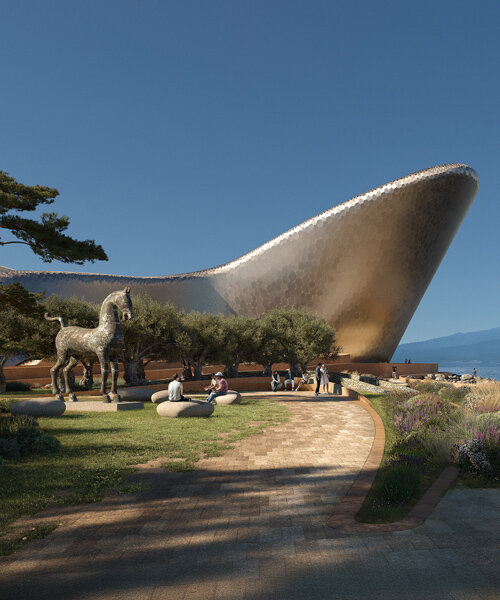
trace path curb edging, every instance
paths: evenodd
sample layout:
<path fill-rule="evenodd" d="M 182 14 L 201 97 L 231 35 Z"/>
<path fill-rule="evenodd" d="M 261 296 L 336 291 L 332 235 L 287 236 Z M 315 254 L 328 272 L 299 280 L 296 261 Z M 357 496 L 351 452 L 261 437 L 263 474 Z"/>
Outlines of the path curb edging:
<path fill-rule="evenodd" d="M 358 394 L 357 402 L 369 413 L 373 420 L 375 428 L 374 439 L 371 450 L 358 476 L 342 500 L 334 509 L 332 514 L 327 521 L 328 526 L 344 532 L 361 533 L 382 533 L 409 530 L 422 525 L 431 514 L 445 493 L 458 476 L 459 470 L 453 466 L 446 467 L 436 480 L 403 520 L 390 523 L 362 523 L 354 520 L 369 492 L 383 457 L 385 446 L 385 430 L 383 422 L 366 397 Z"/>

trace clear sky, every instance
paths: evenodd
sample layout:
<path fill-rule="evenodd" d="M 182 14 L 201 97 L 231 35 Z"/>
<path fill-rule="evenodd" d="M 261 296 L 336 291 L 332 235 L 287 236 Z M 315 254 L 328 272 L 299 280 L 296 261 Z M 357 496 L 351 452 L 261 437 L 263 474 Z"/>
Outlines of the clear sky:
<path fill-rule="evenodd" d="M 86 271 L 136 275 L 167 275 L 206 268 L 230 261 L 335 204 L 408 173 L 442 163 L 463 162 L 478 170 L 482 188 L 402 339 L 407 342 L 454 333 L 499 326 L 500 207 L 498 202 L 500 125 L 500 2 L 496 0 L 368 1 L 224 0 L 92 0 L 78 1 L 0 0 L 1 16 L 0 168 L 24 183 L 57 187 L 61 194 L 52 208 L 71 217 L 70 234 L 79 239 L 95 239 L 108 253 L 110 262 L 73 266 L 43 262 L 22 246 L 0 247 L 0 264 L 14 268 Z"/>

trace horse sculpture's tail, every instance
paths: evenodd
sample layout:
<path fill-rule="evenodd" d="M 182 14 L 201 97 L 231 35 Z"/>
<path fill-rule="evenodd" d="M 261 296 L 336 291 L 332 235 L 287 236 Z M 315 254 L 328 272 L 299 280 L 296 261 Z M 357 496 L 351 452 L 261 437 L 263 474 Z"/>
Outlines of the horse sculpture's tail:
<path fill-rule="evenodd" d="M 61 328 L 63 328 L 67 326 L 65 321 L 63 317 L 51 317 L 49 313 L 45 313 L 44 316 L 46 320 L 51 321 L 59 321 L 61 326 Z"/>

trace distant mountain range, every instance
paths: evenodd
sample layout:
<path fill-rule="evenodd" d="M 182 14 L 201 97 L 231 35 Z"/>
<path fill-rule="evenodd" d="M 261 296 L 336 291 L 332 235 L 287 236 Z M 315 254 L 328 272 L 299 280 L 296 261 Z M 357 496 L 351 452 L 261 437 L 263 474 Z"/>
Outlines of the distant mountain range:
<path fill-rule="evenodd" d="M 479 363 L 493 365 L 500 365 L 500 326 L 492 329 L 466 333 L 459 333 L 444 337 L 436 338 L 419 342 L 400 344 L 397 349 L 392 359 L 393 362 L 404 362 L 408 357 L 413 362 L 429 362 L 448 363 L 461 362 Z"/>

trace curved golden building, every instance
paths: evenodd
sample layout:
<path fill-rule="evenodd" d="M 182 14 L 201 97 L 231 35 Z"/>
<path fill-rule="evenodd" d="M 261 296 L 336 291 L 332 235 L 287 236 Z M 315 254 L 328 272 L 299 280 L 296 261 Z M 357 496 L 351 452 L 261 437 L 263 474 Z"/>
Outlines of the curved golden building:
<path fill-rule="evenodd" d="M 353 361 L 385 361 L 390 359 L 422 297 L 477 193 L 479 180 L 475 170 L 463 164 L 446 164 L 408 175 L 344 202 L 308 220 L 234 261 L 208 270 L 166 277 L 136 277 L 44 271 L 19 271 L 0 267 L 0 282 L 7 283 L 17 281 L 30 290 L 69 296 L 75 295 L 100 303 L 112 290 L 131 285 L 133 294 L 146 293 L 156 299 L 172 301 L 179 308 L 256 317 L 275 307 L 305 308 L 323 317 L 336 328 L 338 342 Z"/>

